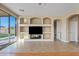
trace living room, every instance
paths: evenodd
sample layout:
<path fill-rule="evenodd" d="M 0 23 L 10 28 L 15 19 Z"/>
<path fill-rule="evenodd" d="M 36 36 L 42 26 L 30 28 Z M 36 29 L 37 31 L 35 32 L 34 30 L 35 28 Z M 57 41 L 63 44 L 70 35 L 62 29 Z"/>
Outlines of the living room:
<path fill-rule="evenodd" d="M 78 6 L 79 8 L 79 3 L 1 3 L 0 6 L 1 11 L 0 16 L 1 14 L 0 19 L 0 36 L 1 48 L 2 46 L 1 50 L 1 54 L 0 55 L 23 55 L 21 54 L 26 55 L 32 55 L 31 53 L 35 53 L 34 55 L 54 55 L 53 51 L 54 52 L 71 52 L 72 53 L 73 51 L 78 52 L 79 46 L 78 48 L 79 44 L 79 36 L 78 38 L 79 34 L 79 10 Z M 7 46 L 5 46 L 6 44 L 6 42 L 12 44 L 7 44 Z M 62 55 L 63 53 L 61 53 L 58 55 Z M 67 53 L 64 53 L 65 55 Z M 2 44 L 4 43 L 5 45 Z M 51 53 L 46 53 L 49 52 Z M 4 39 L 6 40 L 3 40 Z M 3 52 L 5 53 L 2 53 Z M 11 53 L 13 54 L 10 54 Z"/>

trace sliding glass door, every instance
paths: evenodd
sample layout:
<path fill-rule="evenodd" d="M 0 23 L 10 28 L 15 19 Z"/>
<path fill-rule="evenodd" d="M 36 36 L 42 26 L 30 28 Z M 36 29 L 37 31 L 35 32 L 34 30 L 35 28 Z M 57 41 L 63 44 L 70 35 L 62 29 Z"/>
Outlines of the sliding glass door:
<path fill-rule="evenodd" d="M 3 45 L 9 43 L 9 39 L 8 35 L 9 35 L 8 31 L 8 27 L 9 17 L 3 17 L 5 16 L 1 17 L 0 18 L 0 45 Z"/>
<path fill-rule="evenodd" d="M 0 17 L 0 36 L 0 40 L 3 40 L 1 38 L 5 38 L 8 37 L 8 17 Z"/>
<path fill-rule="evenodd" d="M 10 21 L 9 27 L 10 25 L 10 37 L 11 41 L 15 41 L 16 40 L 15 36 L 16 28 L 15 30 L 16 26 L 16 18 L 14 16 L 10 16 L 10 20 L 9 23 Z"/>
<path fill-rule="evenodd" d="M 13 16 L 4 16 L 0 17 L 0 44 L 3 44 L 4 41 L 4 44 L 7 43 L 11 42 L 15 40 L 15 34 L 16 22 L 16 18 Z"/>

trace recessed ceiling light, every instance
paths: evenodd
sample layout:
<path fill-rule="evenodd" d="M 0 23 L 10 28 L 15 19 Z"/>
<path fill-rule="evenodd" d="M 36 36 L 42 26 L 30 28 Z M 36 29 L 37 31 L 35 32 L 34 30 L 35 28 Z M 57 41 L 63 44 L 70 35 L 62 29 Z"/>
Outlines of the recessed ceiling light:
<path fill-rule="evenodd" d="M 42 5 L 42 3 L 38 3 L 38 5 Z"/>
<path fill-rule="evenodd" d="M 19 11 L 24 12 L 24 9 L 19 9 Z"/>
<path fill-rule="evenodd" d="M 45 6 L 45 3 L 38 3 L 39 6 Z"/>

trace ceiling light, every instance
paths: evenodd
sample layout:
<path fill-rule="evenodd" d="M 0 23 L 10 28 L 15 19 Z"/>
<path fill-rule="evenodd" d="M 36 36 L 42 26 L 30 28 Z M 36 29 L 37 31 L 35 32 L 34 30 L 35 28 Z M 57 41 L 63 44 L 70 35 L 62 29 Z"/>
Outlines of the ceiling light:
<path fill-rule="evenodd" d="M 42 5 L 42 3 L 38 3 L 38 5 Z"/>
<path fill-rule="evenodd" d="M 24 12 L 24 9 L 19 9 L 19 11 Z"/>
<path fill-rule="evenodd" d="M 45 3 L 38 3 L 39 6 L 45 6 L 47 4 Z"/>

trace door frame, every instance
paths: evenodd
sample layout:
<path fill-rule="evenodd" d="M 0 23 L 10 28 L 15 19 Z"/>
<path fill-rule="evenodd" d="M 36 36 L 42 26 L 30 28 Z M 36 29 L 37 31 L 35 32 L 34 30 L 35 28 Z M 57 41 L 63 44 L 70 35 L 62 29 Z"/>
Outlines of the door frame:
<path fill-rule="evenodd" d="M 55 19 L 54 21 L 54 39 L 55 41 L 58 40 L 57 37 L 57 32 L 56 34 L 57 30 L 57 22 L 60 22 L 60 37 L 59 41 L 61 38 L 61 20 L 59 19 Z M 56 24 L 55 23 L 56 21 Z M 55 29 L 56 28 L 56 31 Z M 56 27 L 55 26 L 56 25 Z"/>

